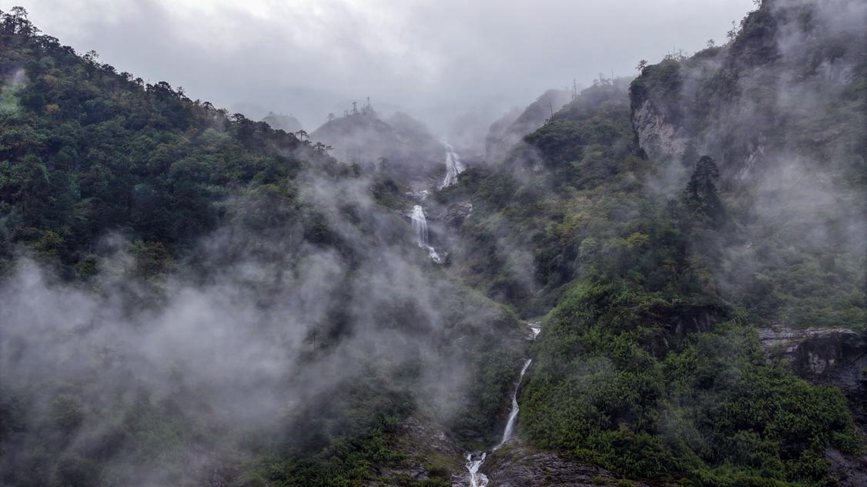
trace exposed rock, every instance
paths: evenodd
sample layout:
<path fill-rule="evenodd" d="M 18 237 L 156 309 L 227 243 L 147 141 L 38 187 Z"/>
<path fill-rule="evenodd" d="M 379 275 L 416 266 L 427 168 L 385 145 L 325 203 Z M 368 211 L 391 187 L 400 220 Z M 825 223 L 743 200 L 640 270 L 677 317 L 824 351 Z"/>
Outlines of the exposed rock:
<path fill-rule="evenodd" d="M 765 349 L 772 353 L 779 353 L 790 354 L 794 353 L 803 342 L 809 339 L 840 335 L 857 335 L 857 333 L 849 329 L 843 328 L 817 328 L 795 329 L 786 327 L 779 325 L 759 329 L 759 335 L 761 342 Z"/>
<path fill-rule="evenodd" d="M 607 485 L 628 485 L 636 487 L 646 486 L 646 484 L 625 480 L 602 468 L 582 463 L 575 460 L 568 459 L 554 453 L 537 451 L 521 445 L 513 444 L 502 448 L 490 456 L 483 465 L 481 469 L 490 480 L 489 487 L 535 487 L 539 486 L 556 487 L 575 487 Z"/>
<path fill-rule="evenodd" d="M 673 124 L 666 120 L 660 112 L 650 99 L 644 101 L 633 111 L 633 127 L 636 132 L 639 141 L 642 148 L 650 158 L 660 160 L 679 160 L 686 150 L 688 138 Z"/>
<path fill-rule="evenodd" d="M 830 462 L 832 471 L 834 472 L 839 480 L 839 485 L 843 487 L 862 487 L 867 485 L 867 457 L 863 456 L 854 460 L 846 457 L 840 452 L 830 448 L 826 453 L 826 459 Z"/>
<path fill-rule="evenodd" d="M 843 328 L 818 329 L 812 328 L 799 330 L 779 326 L 759 330 L 760 339 L 768 353 L 773 356 L 781 356 L 789 360 L 794 371 L 800 376 L 812 382 L 833 385 L 841 388 L 846 395 L 856 419 L 864 432 L 867 423 L 867 333 Z M 860 468 L 865 471 L 866 465 Z"/>
<path fill-rule="evenodd" d="M 645 67 L 631 87 L 633 126 L 639 144 L 650 158 L 662 161 L 684 162 L 691 166 L 700 155 L 708 155 L 717 160 L 722 181 L 757 182 L 765 171 L 772 175 L 791 158 L 778 158 L 778 154 L 795 154 L 813 159 L 816 165 L 846 157 L 841 151 L 849 137 L 856 137 L 863 124 L 851 124 L 852 117 L 863 117 L 855 104 L 850 104 L 846 94 L 857 81 L 859 69 L 863 69 L 863 47 L 867 41 L 867 31 L 863 27 L 865 12 L 862 1 L 846 0 L 827 2 L 788 0 L 765 0 L 761 7 L 745 18 L 736 39 L 721 47 L 709 47 L 688 58 L 673 54 L 658 64 Z"/>

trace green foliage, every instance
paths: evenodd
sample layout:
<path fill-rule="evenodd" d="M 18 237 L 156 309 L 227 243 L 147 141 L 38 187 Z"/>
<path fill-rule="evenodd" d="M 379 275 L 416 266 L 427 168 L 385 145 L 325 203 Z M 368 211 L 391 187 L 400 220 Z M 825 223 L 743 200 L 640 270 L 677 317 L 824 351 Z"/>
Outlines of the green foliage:
<path fill-rule="evenodd" d="M 725 210 L 717 189 L 717 182 L 719 178 L 719 172 L 713 159 L 707 156 L 702 156 L 696 164 L 695 169 L 688 183 L 682 198 L 684 206 L 691 221 L 717 228 L 725 222 Z"/>
<path fill-rule="evenodd" d="M 747 327 L 732 322 L 680 337 L 671 330 L 663 334 L 668 342 L 680 345 L 663 349 L 653 347 L 661 326 L 678 321 L 682 308 L 657 302 L 653 295 L 631 295 L 626 288 L 600 284 L 581 284 L 569 293 L 546 320 L 534 370 L 522 395 L 522 432 L 540 447 L 571 451 L 581 457 L 633 477 L 674 479 L 686 475 L 704 485 L 721 468 L 719 475 L 746 479 L 754 476 L 792 481 L 822 481 L 828 473 L 823 454 L 828 445 L 854 452 L 859 444 L 844 397 L 837 388 L 810 385 L 779 366 L 765 363 L 757 338 Z M 654 309 L 652 316 L 641 309 Z"/>
<path fill-rule="evenodd" d="M 119 271 L 145 288 L 134 305 L 145 307 L 162 298 L 161 282 L 169 273 L 194 272 L 253 254 L 291 272 L 298 255 L 268 255 L 291 246 L 268 245 L 286 241 L 335 253 L 351 274 L 366 257 L 334 227 L 335 218 L 313 200 L 304 184 L 353 184 L 360 179 L 359 167 L 339 165 L 324 152 L 325 148 L 195 100 L 164 82 L 148 85 L 97 61 L 93 54 L 81 57 L 51 38 L 38 35 L 22 11 L 0 15 L 0 125 L 0 269 L 5 270 L 21 248 L 69 279 L 85 279 L 127 263 L 105 262 L 121 240 L 121 254 L 133 258 L 132 265 Z M 27 445 L 3 460 L 0 482 L 5 485 L 125 485 L 137 474 L 118 467 L 133 464 L 162 476 L 152 482 L 178 486 L 191 475 L 183 461 L 207 443 L 208 453 L 228 465 L 213 476 L 238 485 L 353 485 L 378 479 L 380 467 L 405 461 L 395 441 L 398 424 L 420 410 L 442 422 L 463 442 L 486 446 L 493 441 L 506 410 L 524 342 L 513 316 L 472 290 L 456 286 L 441 274 L 431 278 L 443 323 L 430 324 L 411 297 L 378 308 L 373 319 L 384 330 L 398 326 L 428 339 L 441 355 L 460 359 L 478 379 L 472 400 L 454 386 L 440 405 L 416 404 L 413 396 L 423 379 L 421 354 L 393 364 L 359 358 L 359 369 L 345 372 L 346 382 L 304 403 L 308 408 L 285 418 L 268 418 L 267 422 L 282 426 L 275 431 L 233 431 L 248 425 L 227 425 L 209 400 L 175 383 L 178 389 L 160 401 L 139 390 L 113 397 L 99 390 L 100 401 L 87 401 L 87 387 L 49 378 L 37 390 L 15 390 L 4 384 L 0 396 L 0 445 Z M 360 208 L 351 201 L 336 209 L 359 235 L 376 237 L 375 245 L 409 242 L 408 226 L 386 212 L 406 204 L 395 182 L 380 177 L 369 190 L 381 208 Z M 299 366 L 315 363 L 353 332 L 353 310 L 336 303 L 308 338 L 309 346 Z M 202 238 L 230 221 L 232 232 L 249 234 L 237 249 L 230 242 L 220 255 L 194 255 Z M 449 479 L 443 473 L 426 483 L 403 479 L 402 485 L 446 485 Z M 42 404 L 40 391 L 65 391 Z M 381 227 L 394 221 L 397 229 L 384 236 Z M 263 285 L 261 300 L 269 300 L 269 286 Z M 244 445 L 226 440 L 242 437 Z"/>
<path fill-rule="evenodd" d="M 787 267 L 766 278 L 772 289 L 742 298 L 751 310 L 734 314 L 727 292 L 717 279 L 739 208 L 729 209 L 719 184 L 719 171 L 713 159 L 695 156 L 695 168 L 670 200 L 645 189 L 660 178 L 658 163 L 634 157 L 628 110 L 622 110 L 623 93 L 614 91 L 603 97 L 580 98 L 526 140 L 537 152 L 515 151 L 506 171 L 475 175 L 461 182 L 479 204 L 475 220 L 464 228 L 475 238 L 474 253 L 461 258 L 505 259 L 504 253 L 491 243 L 513 238 L 533 249 L 536 282 L 542 286 L 539 301 L 509 301 L 529 315 L 544 310 L 542 303 L 555 305 L 543 324 L 544 332 L 534 347 L 534 363 L 521 394 L 520 434 L 537 447 L 557 450 L 631 477 L 684 482 L 697 485 L 820 485 L 833 481 L 824 454 L 830 446 L 852 454 L 861 448 L 846 401 L 839 389 L 812 385 L 794 376 L 784 365 L 767 362 L 752 326 L 756 308 L 769 307 L 782 291 L 807 297 L 794 303 L 803 317 L 845 315 L 856 321 L 862 311 L 838 300 L 828 300 L 828 294 L 812 283 L 823 274 L 819 267 Z M 680 61 L 672 59 L 645 70 L 645 75 L 632 86 L 634 103 L 653 86 L 668 86 L 673 101 L 680 81 Z M 531 169 L 512 177 L 505 175 L 525 168 L 528 161 L 546 170 Z M 622 127 L 610 136 L 608 127 Z"/>
<path fill-rule="evenodd" d="M 0 257 L 8 257 L 17 243 L 30 243 L 72 270 L 97 249 L 96 242 L 110 232 L 119 232 L 131 239 L 160 243 L 171 256 L 219 224 L 230 192 L 254 191 L 263 185 L 276 184 L 291 194 L 292 180 L 305 161 L 314 161 L 329 172 L 334 163 L 320 150 L 290 134 L 214 108 L 210 103 L 190 100 L 184 93 L 163 82 L 147 86 L 125 73 L 117 74 L 111 66 L 98 64 L 93 56 L 80 57 L 51 37 L 37 35 L 23 12 L 3 14 L 0 38 L 5 46 L 0 57 L 0 74 L 5 80 L 0 93 L 0 120 L 5 128 L 0 136 L 0 216 L 5 227 L 0 242 Z"/>

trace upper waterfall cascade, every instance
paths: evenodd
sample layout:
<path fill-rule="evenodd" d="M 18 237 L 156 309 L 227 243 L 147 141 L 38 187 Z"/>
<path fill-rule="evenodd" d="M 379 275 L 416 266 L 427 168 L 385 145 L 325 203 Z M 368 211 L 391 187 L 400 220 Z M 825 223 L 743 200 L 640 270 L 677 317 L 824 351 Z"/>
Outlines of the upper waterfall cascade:
<path fill-rule="evenodd" d="M 454 185 L 457 181 L 458 175 L 465 171 L 466 167 L 461 160 L 459 156 L 448 143 L 444 143 L 446 150 L 446 158 L 445 163 L 447 172 L 443 181 L 439 188 L 442 189 Z"/>

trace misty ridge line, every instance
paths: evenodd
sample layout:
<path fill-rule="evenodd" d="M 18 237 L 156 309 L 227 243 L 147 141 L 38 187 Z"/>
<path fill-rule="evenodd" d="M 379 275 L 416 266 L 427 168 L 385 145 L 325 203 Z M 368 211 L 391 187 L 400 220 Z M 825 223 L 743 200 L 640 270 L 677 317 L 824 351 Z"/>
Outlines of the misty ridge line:
<path fill-rule="evenodd" d="M 778 364 L 753 336 L 769 328 L 837 327 L 856 337 L 864 323 L 867 194 L 863 190 L 863 101 L 856 99 L 864 60 L 853 47 L 829 61 L 810 53 L 865 39 L 857 19 L 867 19 L 867 10 L 857 2 L 836 0 L 827 7 L 799 0 L 780 0 L 764 4 L 725 45 L 644 67 L 638 79 L 603 79 L 579 94 L 545 93 L 521 114 L 507 114 L 489 130 L 488 160 L 472 160 L 464 172 L 442 143 L 407 115 L 380 120 L 374 111 L 336 118 L 319 129 L 334 137 L 339 162 L 309 144 L 275 144 L 266 125 L 214 115 L 205 126 L 184 126 L 188 139 L 208 147 L 208 158 L 231 159 L 217 148 L 235 138 L 249 140 L 234 153 L 259 145 L 277 153 L 272 166 L 250 159 L 220 168 L 245 176 L 204 181 L 215 209 L 213 225 L 171 251 L 100 228 L 86 279 L 74 280 L 62 260 L 63 230 L 24 238 L 8 260 L 0 288 L 0 414 L 7 426 L 0 427 L 0 473 L 14 480 L 20 465 L 50 465 L 52 479 L 70 476 L 144 485 L 220 482 L 256 475 L 291 477 L 316 463 L 370 448 L 383 466 L 405 461 L 387 453 L 394 443 L 416 457 L 436 453 L 454 460 L 422 465 L 423 474 L 464 467 L 462 452 L 492 444 L 521 407 L 519 440 L 500 455 L 581 451 L 587 461 L 636 478 L 670 475 L 730 480 L 720 461 L 748 480 L 754 472 L 737 455 L 714 457 L 716 450 L 753 448 L 752 440 L 798 452 L 795 461 L 772 455 L 760 461 L 769 478 L 799 479 L 789 470 L 809 465 L 838 466 L 819 445 L 853 455 L 860 418 L 858 392 L 832 386 L 814 386 Z M 40 67 L 7 75 L 0 107 L 11 124 L 25 119 Z M 743 433 L 705 404 L 729 407 L 735 420 L 754 420 L 738 400 L 756 393 L 755 406 L 779 411 Z M 5 253 L 17 222 L 36 214 L 56 218 L 56 207 L 27 202 L 0 220 Z M 165 165 L 181 193 L 206 170 L 192 156 Z M 528 355 L 517 317 L 545 314 L 546 333 Z M 156 207 L 158 183 L 148 180 L 129 185 L 133 209 Z M 623 446 L 656 445 L 656 471 L 637 470 Z M 820 433 L 794 442 L 773 436 L 789 415 Z M 140 92 L 161 102 L 175 92 L 150 86 Z M 452 168 L 456 182 L 428 195 L 420 187 L 436 188 Z M 469 477 L 502 474 L 476 463 Z M 46 105 L 39 116 L 63 116 L 64 107 Z M 38 183 L 41 162 L 30 158 L 16 166 L 36 169 Z M 75 204 L 75 218 L 88 217 L 87 206 Z M 364 456 L 369 471 L 386 471 Z"/>

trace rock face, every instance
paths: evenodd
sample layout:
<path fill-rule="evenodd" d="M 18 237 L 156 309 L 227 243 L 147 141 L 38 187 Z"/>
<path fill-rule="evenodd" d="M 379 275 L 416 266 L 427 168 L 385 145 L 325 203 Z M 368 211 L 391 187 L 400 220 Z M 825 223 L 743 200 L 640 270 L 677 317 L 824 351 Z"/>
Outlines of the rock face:
<path fill-rule="evenodd" d="M 854 390 L 864 386 L 864 382 L 867 378 L 867 336 L 848 330 L 833 329 L 816 334 L 805 340 L 795 349 L 793 364 L 795 371 L 800 375 L 818 382 L 827 382 L 838 386 L 846 390 Z"/>
<path fill-rule="evenodd" d="M 687 137 L 683 135 L 683 130 L 668 122 L 665 117 L 650 99 L 643 99 L 633 112 L 633 126 L 642 148 L 651 159 L 682 159 L 687 146 Z"/>
<path fill-rule="evenodd" d="M 534 487 L 538 486 L 555 487 L 576 487 L 606 485 L 616 485 L 622 480 L 607 470 L 564 458 L 554 453 L 535 451 L 520 445 L 509 445 L 499 450 L 488 458 L 481 469 L 490 479 L 489 487 Z M 646 483 L 623 481 L 623 484 L 635 487 L 646 486 Z"/>
<path fill-rule="evenodd" d="M 843 328 L 818 329 L 814 328 L 799 330 L 782 327 L 760 329 L 760 339 L 770 354 L 784 356 L 790 359 L 793 368 L 798 375 L 815 382 L 837 385 L 845 390 L 856 390 L 864 387 L 867 374 L 867 334 Z"/>
<path fill-rule="evenodd" d="M 773 167 L 781 163 L 772 156 L 779 154 L 796 154 L 814 159 L 819 164 L 839 157 L 842 140 L 856 136 L 862 125 L 848 123 L 865 117 L 857 100 L 858 81 L 864 72 L 864 47 L 867 43 L 867 31 L 862 27 L 867 19 L 867 8 L 863 2 L 854 0 L 829 0 L 825 2 L 806 2 L 798 0 L 765 0 L 760 8 L 745 19 L 736 38 L 724 46 L 708 48 L 687 59 L 674 54 L 658 64 L 644 68 L 631 89 L 634 129 L 640 145 L 652 159 L 694 164 L 699 155 L 708 155 L 718 162 L 722 177 L 746 182 L 765 166 Z"/>
<path fill-rule="evenodd" d="M 863 432 L 867 435 L 867 332 L 858 332 L 843 328 L 794 330 L 790 328 L 778 327 L 760 330 L 760 338 L 770 356 L 780 356 L 790 361 L 793 370 L 800 376 L 814 383 L 833 385 L 841 388 L 846 396 L 857 423 Z M 835 462 L 832 454 L 829 458 L 835 466 L 843 465 L 843 470 L 851 470 L 863 476 L 867 476 L 867 460 L 861 459 L 862 464 L 857 469 L 853 466 L 846 467 L 843 463 Z M 867 485 L 867 482 L 861 484 L 856 483 L 851 485 Z M 850 477 L 855 474 L 846 474 Z"/>

